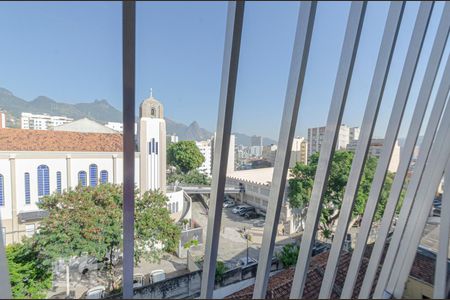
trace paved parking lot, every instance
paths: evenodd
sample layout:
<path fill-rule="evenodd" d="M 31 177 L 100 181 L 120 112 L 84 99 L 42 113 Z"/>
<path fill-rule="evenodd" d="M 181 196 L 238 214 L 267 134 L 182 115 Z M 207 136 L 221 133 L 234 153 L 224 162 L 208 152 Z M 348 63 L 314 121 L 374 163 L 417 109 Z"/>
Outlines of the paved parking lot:
<path fill-rule="evenodd" d="M 229 267 L 236 265 L 238 259 L 246 256 L 247 243 L 238 230 L 245 228 L 251 234 L 251 241 L 248 243 L 249 247 L 249 256 L 258 260 L 260 246 L 262 241 L 263 227 L 255 227 L 254 225 L 257 221 L 265 219 L 262 217 L 250 220 L 243 217 L 232 213 L 232 208 L 223 208 L 221 227 L 221 233 L 219 242 L 218 259 L 225 261 Z M 208 215 L 201 202 L 195 200 L 194 196 L 192 216 L 204 228 L 203 233 L 203 238 L 206 242 L 206 228 Z M 277 246 L 280 247 L 285 243 L 294 242 L 291 238 L 287 236 L 277 236 Z"/>

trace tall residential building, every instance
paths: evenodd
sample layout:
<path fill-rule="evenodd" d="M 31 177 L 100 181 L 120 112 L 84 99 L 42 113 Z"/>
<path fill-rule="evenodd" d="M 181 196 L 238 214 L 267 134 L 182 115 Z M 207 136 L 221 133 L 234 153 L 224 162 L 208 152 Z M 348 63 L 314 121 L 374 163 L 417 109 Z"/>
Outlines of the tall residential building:
<path fill-rule="evenodd" d="M 291 157 L 289 166 L 292 167 L 298 162 L 300 162 L 304 164 L 307 164 L 308 156 L 308 144 L 304 137 L 295 137 L 293 140 Z"/>
<path fill-rule="evenodd" d="M 351 127 L 353 128 L 349 128 L 349 142 L 350 144 L 353 140 L 357 140 L 359 139 L 360 129 L 359 127 Z"/>
<path fill-rule="evenodd" d="M 0 111 L 0 129 L 2 128 L 6 128 L 6 114 L 2 111 Z"/>
<path fill-rule="evenodd" d="M 388 171 L 395 173 L 397 171 L 400 160 L 400 146 L 398 140 L 397 140 L 394 146 L 390 162 L 388 167 Z M 369 154 L 378 158 L 381 156 L 382 150 L 384 146 L 384 139 L 372 139 L 369 148 Z M 354 151 L 356 150 L 358 140 L 354 140 L 347 146 L 347 150 Z"/>
<path fill-rule="evenodd" d="M 235 135 L 231 135 L 230 137 L 230 141 L 228 157 L 227 168 L 227 173 L 232 172 L 235 170 Z M 211 139 L 211 170 L 212 170 L 214 162 L 214 158 L 215 140 L 216 134 L 214 134 L 214 135 Z"/>
<path fill-rule="evenodd" d="M 196 141 L 196 146 L 197 146 L 204 157 L 204 161 L 200 167 L 198 169 L 199 172 L 205 175 L 210 177 L 212 173 L 211 165 L 212 167 L 211 159 L 212 155 L 211 146 L 211 140 L 209 139 L 205 141 Z"/>
<path fill-rule="evenodd" d="M 250 155 L 254 157 L 262 157 L 263 153 L 263 138 L 260 136 L 252 136 L 251 138 L 250 151 Z"/>
<path fill-rule="evenodd" d="M 47 130 L 60 125 L 73 121 L 73 119 L 62 116 L 53 116 L 45 114 L 42 115 L 23 112 L 21 114 L 21 129 Z"/>
<path fill-rule="evenodd" d="M 316 152 L 320 152 L 321 147 L 325 135 L 325 131 L 326 127 L 317 127 L 313 128 L 308 128 L 308 155 L 310 156 Z M 345 149 L 350 142 L 350 128 L 344 124 L 340 127 L 338 139 L 336 143 L 336 150 L 341 150 Z M 359 128 L 352 131 L 354 136 L 357 134 L 359 138 Z"/>
<path fill-rule="evenodd" d="M 177 135 L 173 134 L 169 134 L 165 137 L 167 137 L 167 144 L 173 143 L 177 143 L 179 141 L 179 137 Z"/>

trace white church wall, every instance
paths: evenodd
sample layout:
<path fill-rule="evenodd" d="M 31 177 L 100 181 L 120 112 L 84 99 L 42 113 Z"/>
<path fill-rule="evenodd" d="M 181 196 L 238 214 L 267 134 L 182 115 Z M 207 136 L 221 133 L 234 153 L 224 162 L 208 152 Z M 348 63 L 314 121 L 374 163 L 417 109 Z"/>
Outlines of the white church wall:
<path fill-rule="evenodd" d="M 3 206 L 0 206 L 0 216 L 2 220 L 7 219 L 12 219 L 11 209 L 11 188 L 10 163 L 8 158 L 9 157 L 5 155 L 4 157 L 0 157 L 0 173 L 3 177 L 3 186 L 4 202 L 5 202 Z M 6 226 L 4 225 L 2 224 L 2 226 Z"/>

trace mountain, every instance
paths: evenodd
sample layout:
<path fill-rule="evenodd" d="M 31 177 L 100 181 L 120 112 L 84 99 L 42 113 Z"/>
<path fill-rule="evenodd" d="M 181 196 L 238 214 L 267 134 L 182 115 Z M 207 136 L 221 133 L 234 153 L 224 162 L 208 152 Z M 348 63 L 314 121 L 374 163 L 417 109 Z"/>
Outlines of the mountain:
<path fill-rule="evenodd" d="M 70 104 L 58 102 L 46 96 L 40 96 L 31 101 L 27 101 L 16 96 L 9 90 L 0 87 L 0 110 L 7 111 L 8 127 L 20 127 L 20 116 L 22 112 L 27 112 L 37 114 L 59 115 L 69 117 L 75 119 L 80 119 L 86 117 L 100 123 L 113 122 L 122 122 L 122 112 L 112 106 L 105 100 L 96 100 L 90 103 L 86 103 Z M 188 126 L 166 118 L 166 129 L 168 134 L 174 134 L 178 136 L 180 140 L 204 140 L 212 137 L 213 133 L 203 128 L 195 121 Z M 249 146 L 251 137 L 241 133 L 232 133 L 236 135 L 236 144 L 240 144 Z M 275 143 L 277 142 L 267 138 L 263 138 L 264 145 Z"/>

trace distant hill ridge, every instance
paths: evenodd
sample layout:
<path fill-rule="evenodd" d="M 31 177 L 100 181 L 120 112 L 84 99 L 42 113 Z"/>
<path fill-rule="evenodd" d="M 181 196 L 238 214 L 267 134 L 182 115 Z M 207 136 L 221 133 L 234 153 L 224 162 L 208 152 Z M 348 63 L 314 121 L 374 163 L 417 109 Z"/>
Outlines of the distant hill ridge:
<path fill-rule="evenodd" d="M 28 112 L 38 114 L 60 115 L 76 119 L 87 117 L 100 123 L 113 122 L 122 122 L 122 112 L 109 104 L 107 100 L 95 100 L 89 103 L 70 104 L 58 102 L 46 96 L 40 96 L 31 101 L 27 101 L 16 96 L 10 91 L 4 88 L 0 87 L 0 109 L 6 111 L 10 117 L 14 119 L 15 126 L 19 127 L 21 112 Z M 204 140 L 211 137 L 213 133 L 203 128 L 201 128 L 197 121 L 192 122 L 189 126 L 165 118 L 166 123 L 167 134 L 176 134 L 180 140 Z M 234 133 L 236 136 L 236 144 L 250 145 L 251 136 L 239 133 Z M 277 142 L 271 139 L 264 138 L 264 144 L 271 144 Z"/>

